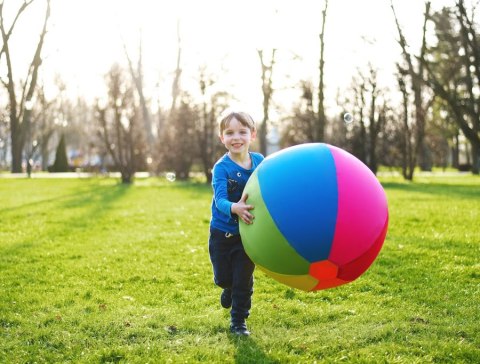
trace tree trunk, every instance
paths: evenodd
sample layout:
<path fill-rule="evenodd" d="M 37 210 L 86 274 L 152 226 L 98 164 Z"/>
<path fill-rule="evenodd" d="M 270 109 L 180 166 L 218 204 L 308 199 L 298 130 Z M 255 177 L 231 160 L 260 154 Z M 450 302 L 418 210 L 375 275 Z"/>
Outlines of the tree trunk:
<path fill-rule="evenodd" d="M 267 155 L 267 136 L 268 132 L 269 112 L 270 105 L 273 94 L 272 77 L 273 73 L 273 69 L 275 62 L 275 57 L 276 49 L 272 49 L 271 58 L 269 64 L 267 65 L 264 58 L 263 50 L 258 50 L 258 54 L 260 59 L 262 72 L 261 75 L 262 86 L 263 102 L 263 119 L 261 124 L 258 129 L 258 136 L 260 147 L 260 151 L 263 155 Z"/>
<path fill-rule="evenodd" d="M 11 130 L 11 152 L 12 160 L 11 173 L 22 173 L 23 169 L 22 168 L 22 158 L 23 144 L 21 138 L 20 132 L 16 130 Z M 15 129 L 19 129 L 18 125 Z M 13 127 L 13 122 L 12 125 Z"/>
<path fill-rule="evenodd" d="M 459 165 L 459 134 L 457 133 L 454 137 L 454 143 L 452 147 L 452 167 L 453 167 L 458 169 Z"/>
<path fill-rule="evenodd" d="M 476 175 L 480 174 L 479 173 L 480 167 L 480 145 L 473 143 L 471 143 L 472 157 L 472 173 Z"/>
<path fill-rule="evenodd" d="M 376 98 L 375 94 L 375 90 L 373 90 L 372 93 L 371 108 L 371 112 L 369 130 L 369 134 L 370 138 L 368 159 L 370 170 L 376 175 L 378 167 L 377 164 L 376 150 L 377 134 L 377 121 L 375 120 Z"/>
<path fill-rule="evenodd" d="M 320 49 L 319 72 L 318 101 L 317 120 L 315 131 L 315 141 L 323 142 L 325 138 L 325 132 L 326 118 L 324 104 L 324 69 L 325 61 L 324 63 L 325 27 L 328 4 L 328 0 L 325 0 L 325 6 L 322 12 L 322 27 L 321 32 L 319 36 L 320 40 Z"/>

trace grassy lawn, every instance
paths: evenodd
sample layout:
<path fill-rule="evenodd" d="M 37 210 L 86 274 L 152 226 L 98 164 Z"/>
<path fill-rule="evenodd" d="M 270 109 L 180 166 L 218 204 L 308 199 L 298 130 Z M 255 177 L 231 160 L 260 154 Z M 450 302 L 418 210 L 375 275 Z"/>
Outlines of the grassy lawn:
<path fill-rule="evenodd" d="M 208 185 L 173 183 L 158 179 L 137 180 L 133 186 L 122 186 L 112 179 L 0 179 L 0 363 L 107 363 L 114 362 L 137 363 L 315 363 L 353 362 L 359 363 L 480 363 L 480 178 L 467 175 L 444 177 L 418 177 L 415 183 L 403 182 L 399 177 L 381 177 L 389 201 L 390 225 L 383 249 L 371 268 L 356 281 L 338 288 L 310 293 L 289 289 L 257 271 L 252 313 L 248 323 L 253 335 L 248 338 L 235 338 L 228 334 L 229 313 L 219 305 L 220 290 L 213 285 L 207 245 L 211 191 Z"/>

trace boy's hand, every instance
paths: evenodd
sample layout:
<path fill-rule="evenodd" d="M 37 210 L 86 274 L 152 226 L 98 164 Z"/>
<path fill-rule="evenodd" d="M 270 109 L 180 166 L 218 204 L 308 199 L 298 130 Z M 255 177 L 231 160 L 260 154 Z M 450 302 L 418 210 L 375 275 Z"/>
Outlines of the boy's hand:
<path fill-rule="evenodd" d="M 246 204 L 246 201 L 248 197 L 248 194 L 243 194 L 241 198 L 237 203 L 233 203 L 231 207 L 231 211 L 232 213 L 237 215 L 244 223 L 248 224 L 252 224 L 253 222 L 254 217 L 249 211 L 255 208 L 254 207 L 254 206 Z"/>

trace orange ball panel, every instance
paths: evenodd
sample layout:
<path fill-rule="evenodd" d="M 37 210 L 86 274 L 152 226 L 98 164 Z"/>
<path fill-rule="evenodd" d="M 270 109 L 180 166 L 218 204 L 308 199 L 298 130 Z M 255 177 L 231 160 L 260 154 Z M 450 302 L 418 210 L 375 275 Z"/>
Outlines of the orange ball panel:
<path fill-rule="evenodd" d="M 324 261 L 315 262 L 310 265 L 309 270 L 309 274 L 319 280 L 332 279 L 336 278 L 338 273 L 338 267 L 333 262 L 326 260 L 322 260 Z"/>

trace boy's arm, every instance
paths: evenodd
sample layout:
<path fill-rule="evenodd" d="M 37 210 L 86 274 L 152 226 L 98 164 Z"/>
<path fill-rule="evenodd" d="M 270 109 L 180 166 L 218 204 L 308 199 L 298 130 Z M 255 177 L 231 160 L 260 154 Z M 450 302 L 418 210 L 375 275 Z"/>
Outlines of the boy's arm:
<path fill-rule="evenodd" d="M 234 214 L 243 220 L 246 224 L 250 224 L 253 222 L 254 216 L 248 212 L 253 209 L 253 206 L 245 203 L 249 195 L 244 194 L 238 202 L 234 203 L 228 200 L 228 193 L 227 189 L 228 181 L 228 175 L 224 169 L 218 166 L 215 167 L 213 173 L 213 178 L 212 183 L 214 194 L 215 205 L 221 212 L 230 217 Z"/>
<path fill-rule="evenodd" d="M 214 199 L 216 207 L 223 213 L 228 216 L 232 218 L 231 207 L 233 203 L 228 200 L 228 194 L 227 187 L 228 183 L 227 180 L 228 176 L 225 170 L 217 166 L 215 169 L 214 167 L 212 184 L 214 193 Z"/>

